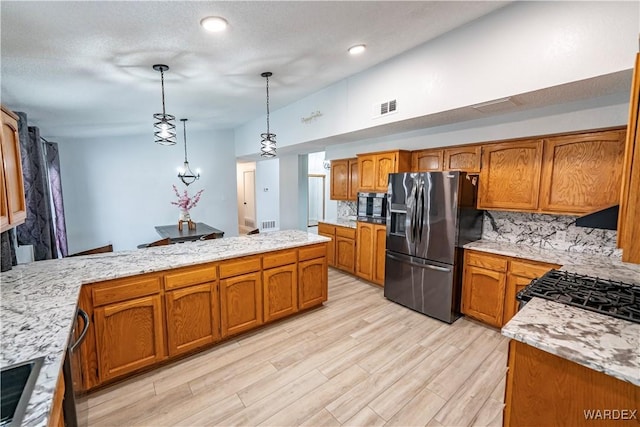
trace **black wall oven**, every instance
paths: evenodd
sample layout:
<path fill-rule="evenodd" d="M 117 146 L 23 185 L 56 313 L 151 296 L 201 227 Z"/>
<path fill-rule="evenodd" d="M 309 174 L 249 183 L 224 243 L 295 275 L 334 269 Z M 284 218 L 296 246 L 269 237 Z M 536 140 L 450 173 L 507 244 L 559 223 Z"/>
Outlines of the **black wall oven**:
<path fill-rule="evenodd" d="M 387 211 L 386 206 L 386 193 L 358 193 L 358 220 L 365 221 L 369 218 L 374 219 L 386 219 L 386 215 Z M 384 224 L 384 221 L 380 222 Z"/>

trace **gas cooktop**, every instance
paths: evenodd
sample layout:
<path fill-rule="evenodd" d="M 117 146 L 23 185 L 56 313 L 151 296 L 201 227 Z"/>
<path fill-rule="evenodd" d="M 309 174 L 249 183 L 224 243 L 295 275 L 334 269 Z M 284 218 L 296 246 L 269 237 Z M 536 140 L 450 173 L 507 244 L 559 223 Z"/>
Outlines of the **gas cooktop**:
<path fill-rule="evenodd" d="M 640 324 L 640 286 L 588 276 L 579 275 L 563 271 L 551 270 L 541 277 L 532 281 L 528 286 L 517 294 L 517 299 L 525 303 L 534 297 L 556 301 Z"/>

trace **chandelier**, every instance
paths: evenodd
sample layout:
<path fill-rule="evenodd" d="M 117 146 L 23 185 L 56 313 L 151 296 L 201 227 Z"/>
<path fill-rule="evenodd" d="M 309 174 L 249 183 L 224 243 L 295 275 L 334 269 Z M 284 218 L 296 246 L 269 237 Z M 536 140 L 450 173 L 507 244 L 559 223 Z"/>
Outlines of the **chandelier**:
<path fill-rule="evenodd" d="M 153 115 L 155 120 L 154 125 L 154 130 L 155 142 L 162 145 L 176 145 L 175 118 L 173 115 L 166 114 L 165 109 L 164 82 L 164 72 L 170 68 L 166 65 L 161 64 L 153 65 L 153 69 L 161 73 L 162 97 L 162 113 L 157 113 Z"/>
<path fill-rule="evenodd" d="M 188 119 L 184 118 L 179 120 L 183 122 L 184 142 L 184 155 L 185 153 L 183 168 L 178 174 L 178 176 L 185 185 L 187 186 L 194 182 L 200 178 L 200 173 L 198 172 L 195 173 L 190 169 L 189 164 L 187 157 L 187 151 L 186 128 L 186 122 Z"/>
<path fill-rule="evenodd" d="M 270 133 L 269 124 L 269 78 L 273 74 L 270 72 L 264 72 L 260 75 L 266 78 L 266 100 L 267 112 L 266 119 L 267 129 L 266 133 L 261 133 L 261 157 L 271 158 L 276 157 L 276 134 Z"/>

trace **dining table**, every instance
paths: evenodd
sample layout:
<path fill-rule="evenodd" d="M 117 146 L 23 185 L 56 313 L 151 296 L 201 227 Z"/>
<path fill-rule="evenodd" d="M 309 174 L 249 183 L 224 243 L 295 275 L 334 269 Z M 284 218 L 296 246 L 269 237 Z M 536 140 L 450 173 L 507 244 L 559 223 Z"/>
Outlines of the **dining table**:
<path fill-rule="evenodd" d="M 224 232 L 207 224 L 200 222 L 196 222 L 194 228 L 185 227 L 179 228 L 177 224 L 155 226 L 157 233 L 163 238 L 168 238 L 171 244 L 198 240 L 205 236 L 212 234 L 214 234 L 216 238 L 221 238 L 224 236 Z"/>

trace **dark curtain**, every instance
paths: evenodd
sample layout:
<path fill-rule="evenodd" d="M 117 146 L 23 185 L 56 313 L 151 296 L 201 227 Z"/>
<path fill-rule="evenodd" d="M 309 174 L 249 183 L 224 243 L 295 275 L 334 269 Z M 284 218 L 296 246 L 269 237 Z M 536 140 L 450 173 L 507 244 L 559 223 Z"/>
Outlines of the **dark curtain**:
<path fill-rule="evenodd" d="M 58 258 L 55 242 L 50 203 L 50 199 L 45 160 L 38 127 L 27 127 L 27 115 L 23 113 L 17 113 L 20 118 L 19 125 L 20 145 L 22 160 L 22 166 L 26 200 L 27 214 L 25 223 L 16 227 L 17 240 L 19 245 L 34 245 L 34 257 L 36 261 L 54 258 Z"/>
<path fill-rule="evenodd" d="M 47 169 L 51 195 L 53 218 L 55 229 L 55 234 L 54 236 L 58 253 L 65 257 L 68 255 L 67 237 L 65 219 L 61 180 L 58 144 L 56 143 L 43 140 L 45 150 L 45 158 Z"/>

